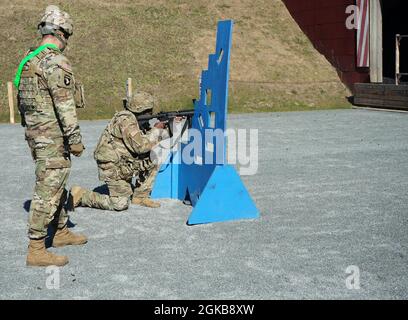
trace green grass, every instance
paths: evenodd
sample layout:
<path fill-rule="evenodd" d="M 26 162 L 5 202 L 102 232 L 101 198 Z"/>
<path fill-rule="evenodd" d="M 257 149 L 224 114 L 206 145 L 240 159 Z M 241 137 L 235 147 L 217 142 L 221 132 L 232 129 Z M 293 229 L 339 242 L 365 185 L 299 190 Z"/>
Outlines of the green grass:
<path fill-rule="evenodd" d="M 71 14 L 75 22 L 74 33 L 66 53 L 73 65 L 76 77 L 84 83 L 87 103 L 87 109 L 78 111 L 80 119 L 96 119 L 109 118 L 117 111 L 122 109 L 122 99 L 125 95 L 125 80 L 132 76 L 135 90 L 151 91 L 158 99 L 157 110 L 192 108 L 191 100 L 198 95 L 198 79 L 202 69 L 207 67 L 208 55 L 214 51 L 216 23 L 220 19 L 231 18 L 235 21 L 231 62 L 230 102 L 229 107 L 230 112 L 251 112 L 309 110 L 351 107 L 345 98 L 349 93 L 340 82 L 335 71 L 322 56 L 318 54 L 290 16 L 282 2 L 278 0 L 185 1 L 181 0 L 158 1 L 124 0 L 118 2 L 77 0 L 72 2 L 54 1 Z M 13 1 L 0 0 L 0 122 L 8 121 L 7 92 L 6 82 L 13 79 L 16 69 L 27 48 L 39 42 L 35 27 L 48 1 L 19 0 Z"/>

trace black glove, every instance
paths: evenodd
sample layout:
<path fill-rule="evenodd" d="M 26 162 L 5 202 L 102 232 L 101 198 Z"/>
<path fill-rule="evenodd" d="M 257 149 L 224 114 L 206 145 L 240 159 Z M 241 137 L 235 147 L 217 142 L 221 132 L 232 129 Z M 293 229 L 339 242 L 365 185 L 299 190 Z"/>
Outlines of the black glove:
<path fill-rule="evenodd" d="M 151 160 L 150 158 L 148 158 L 141 160 L 139 163 L 139 171 L 141 172 L 145 172 L 152 169 L 155 165 Z"/>

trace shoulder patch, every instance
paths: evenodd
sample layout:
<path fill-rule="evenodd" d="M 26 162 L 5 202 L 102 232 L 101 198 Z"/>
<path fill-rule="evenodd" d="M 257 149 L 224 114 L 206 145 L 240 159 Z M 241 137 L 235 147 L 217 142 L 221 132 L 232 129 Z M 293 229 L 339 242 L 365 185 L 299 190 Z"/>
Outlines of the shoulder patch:
<path fill-rule="evenodd" d="M 72 73 L 72 68 L 70 63 L 68 59 L 62 54 L 56 51 L 54 51 L 50 50 L 50 54 L 47 54 L 46 60 L 46 64 L 50 67 L 56 66 L 60 68 L 69 73 Z"/>
<path fill-rule="evenodd" d="M 65 73 L 64 78 L 63 80 L 66 87 L 70 87 L 72 81 L 72 77 L 70 75 L 66 74 Z"/>
<path fill-rule="evenodd" d="M 68 72 L 72 72 L 72 68 L 69 64 L 65 62 L 61 62 L 59 65 L 61 68 Z"/>
<path fill-rule="evenodd" d="M 115 116 L 117 119 L 122 118 L 120 119 L 125 119 L 133 121 L 136 120 L 136 119 L 133 113 L 127 110 L 122 110 L 124 111 L 117 112 L 115 115 Z"/>
<path fill-rule="evenodd" d="M 118 125 L 123 126 L 127 126 L 137 122 L 136 119 L 132 113 L 126 110 L 124 110 L 116 113 L 112 122 L 113 122 L 115 126 Z"/>

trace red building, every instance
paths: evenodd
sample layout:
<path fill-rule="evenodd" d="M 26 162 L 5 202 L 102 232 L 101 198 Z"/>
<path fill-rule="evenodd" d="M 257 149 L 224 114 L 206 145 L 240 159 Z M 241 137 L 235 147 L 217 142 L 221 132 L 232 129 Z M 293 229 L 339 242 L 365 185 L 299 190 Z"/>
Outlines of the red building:
<path fill-rule="evenodd" d="M 408 75 L 402 73 L 408 73 L 408 37 L 400 39 L 399 51 L 400 81 L 396 85 L 396 34 L 408 35 L 408 24 L 402 0 L 283 0 L 292 16 L 319 52 L 323 54 L 336 69 L 342 82 L 354 92 L 355 104 L 382 107 L 390 107 L 408 109 Z"/>

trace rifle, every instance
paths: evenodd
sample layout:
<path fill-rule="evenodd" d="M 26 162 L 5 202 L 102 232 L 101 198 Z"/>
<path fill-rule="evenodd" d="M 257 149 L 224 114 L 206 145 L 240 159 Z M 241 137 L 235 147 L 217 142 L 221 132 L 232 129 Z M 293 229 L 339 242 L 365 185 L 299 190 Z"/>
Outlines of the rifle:
<path fill-rule="evenodd" d="M 171 124 L 175 118 L 180 117 L 185 117 L 187 118 L 182 130 L 182 134 L 187 128 L 191 128 L 192 124 L 192 118 L 194 114 L 194 110 L 183 110 L 179 111 L 160 112 L 156 114 L 146 114 L 137 116 L 138 123 L 140 128 L 145 129 L 150 128 L 149 121 L 152 119 L 157 119 L 162 122 L 166 122 L 166 125 L 169 130 L 170 136 L 172 136 L 172 128 Z"/>
<path fill-rule="evenodd" d="M 149 121 L 153 119 L 157 119 L 162 122 L 166 122 L 166 126 L 169 130 L 170 138 L 173 135 L 172 130 L 172 123 L 175 117 L 186 117 L 187 119 L 182 129 L 181 136 L 187 128 L 191 128 L 192 124 L 192 118 L 194 114 L 194 110 L 183 110 L 181 111 L 160 112 L 156 114 L 144 114 L 137 116 L 139 127 L 143 130 L 149 130 L 150 126 Z M 124 109 L 128 109 L 129 102 L 132 95 L 132 79 L 128 77 L 126 84 L 126 98 L 122 99 Z M 193 103 L 196 101 L 193 99 Z"/>

